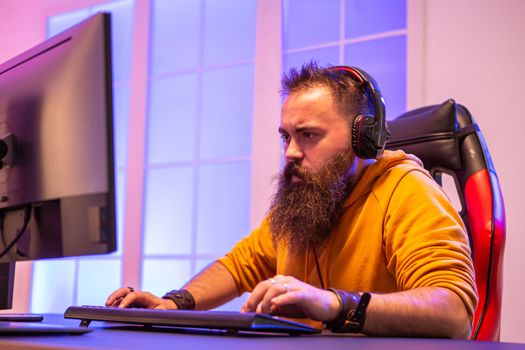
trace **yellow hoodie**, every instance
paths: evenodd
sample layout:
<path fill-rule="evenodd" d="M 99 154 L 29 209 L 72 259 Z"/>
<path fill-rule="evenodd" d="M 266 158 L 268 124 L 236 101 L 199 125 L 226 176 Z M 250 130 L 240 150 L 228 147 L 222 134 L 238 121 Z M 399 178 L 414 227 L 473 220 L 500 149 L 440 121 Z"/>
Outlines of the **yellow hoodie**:
<path fill-rule="evenodd" d="M 420 160 L 401 151 L 386 151 L 377 161 L 368 167 L 344 204 L 342 215 L 332 232 L 327 243 L 316 249 L 324 287 L 319 279 L 312 251 L 300 258 L 289 256 L 286 246 L 274 247 L 267 219 L 248 236 L 243 239 L 225 256 L 218 260 L 231 272 L 237 284 L 239 295 L 246 291 L 252 291 L 256 284 L 277 274 L 289 275 L 320 288 L 335 288 L 351 291 L 366 291 L 380 293 L 387 293 L 428 286 L 436 286 L 448 288 L 460 296 L 472 318 L 477 302 L 474 272 L 466 230 L 460 217 L 441 189 L 422 166 Z"/>

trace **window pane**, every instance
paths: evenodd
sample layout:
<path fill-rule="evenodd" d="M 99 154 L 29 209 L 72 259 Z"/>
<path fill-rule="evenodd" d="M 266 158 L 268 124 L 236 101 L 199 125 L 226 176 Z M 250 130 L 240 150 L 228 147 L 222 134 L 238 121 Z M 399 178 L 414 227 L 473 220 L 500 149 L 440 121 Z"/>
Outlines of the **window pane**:
<path fill-rule="evenodd" d="M 205 0 L 204 21 L 204 65 L 211 65 L 251 60 L 255 57 L 255 38 L 256 0 Z"/>
<path fill-rule="evenodd" d="M 104 305 L 105 302 L 109 294 L 121 286 L 121 264 L 120 260 L 102 260 L 104 259 L 88 260 L 85 259 L 79 262 L 79 272 L 78 291 L 77 304 L 82 305 Z"/>
<path fill-rule="evenodd" d="M 284 72 L 288 72 L 291 67 L 300 68 L 304 64 L 313 60 L 317 61 L 320 65 L 324 66 L 331 65 L 337 65 L 339 61 L 339 46 L 334 47 L 326 48 L 315 50 L 310 50 L 303 52 L 288 54 L 284 56 Z"/>
<path fill-rule="evenodd" d="M 191 241 L 193 194 L 193 167 L 178 167 L 163 169 L 150 169 L 147 174 L 145 210 L 144 249 L 145 254 L 191 254 Z"/>
<path fill-rule="evenodd" d="M 345 49 L 345 64 L 360 67 L 372 75 L 378 83 L 385 100 L 387 115 L 387 119 L 392 119 L 406 111 L 406 35 L 346 45 Z"/>
<path fill-rule="evenodd" d="M 340 40 L 340 0 L 283 0 L 283 47 L 288 50 L 316 45 L 323 43 L 338 41 Z"/>
<path fill-rule="evenodd" d="M 200 140 L 200 158 L 228 157 L 251 154 L 252 122 L 253 114 L 253 65 L 249 64 L 226 69 L 205 72 L 203 78 L 201 135 Z"/>
<path fill-rule="evenodd" d="M 123 167 L 126 165 L 127 151 L 127 145 L 130 105 L 130 90 L 129 86 L 120 86 L 113 89 L 114 102 L 114 135 L 115 159 L 117 167 Z"/>
<path fill-rule="evenodd" d="M 70 306 L 74 304 L 74 294 L 75 272 L 76 262 L 72 260 L 59 259 L 61 260 L 36 261 L 34 265 L 32 287 L 31 312 L 40 313 L 62 313 Z"/>
<path fill-rule="evenodd" d="M 200 45 L 201 37 L 200 33 L 201 27 L 200 18 L 200 1 L 190 0 L 155 0 L 152 5 L 151 41 L 150 62 L 150 74 L 156 74 L 163 73 L 175 70 L 196 67 L 199 63 Z"/>
<path fill-rule="evenodd" d="M 123 247 L 124 218 L 125 208 L 125 197 L 126 179 L 125 172 L 121 171 L 115 173 L 116 179 L 116 204 L 117 208 L 116 212 L 117 218 L 116 217 L 117 233 L 117 251 L 113 254 L 119 255 L 121 254 Z"/>
<path fill-rule="evenodd" d="M 404 29 L 407 27 L 406 20 L 407 15 L 406 0 L 346 0 L 346 37 L 350 38 L 368 35 L 383 32 Z"/>
<path fill-rule="evenodd" d="M 150 292 L 158 296 L 162 296 L 168 291 L 181 288 L 191 277 L 191 267 L 190 260 L 158 259 L 144 259 L 143 267 L 142 282 L 141 288 Z"/>
<path fill-rule="evenodd" d="M 150 81 L 150 103 L 148 133 L 148 164 L 186 160 L 193 160 L 194 156 L 195 125 L 197 117 L 197 75 L 182 76 Z"/>
<path fill-rule="evenodd" d="M 249 233 L 250 197 L 250 162 L 238 162 L 227 164 L 213 164 L 201 166 L 199 181 L 199 207 L 197 229 L 197 254 L 210 254 L 214 256 L 221 256 L 230 250 L 237 241 Z"/>

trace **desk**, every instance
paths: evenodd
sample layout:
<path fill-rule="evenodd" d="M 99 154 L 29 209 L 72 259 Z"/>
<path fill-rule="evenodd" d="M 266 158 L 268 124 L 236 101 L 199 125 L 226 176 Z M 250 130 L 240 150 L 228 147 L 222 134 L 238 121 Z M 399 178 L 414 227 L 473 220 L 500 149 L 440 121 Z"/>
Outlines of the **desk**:
<path fill-rule="evenodd" d="M 94 322 L 90 327 L 95 328 L 93 332 L 82 335 L 0 337 L 0 349 L 83 349 L 128 349 L 200 349 L 263 350 L 285 349 L 290 350 L 327 349 L 331 350 L 346 349 L 353 349 L 366 350 L 372 349 L 399 350 L 510 350 L 525 349 L 525 344 L 480 342 L 442 339 L 375 338 L 354 336 L 320 335 L 291 337 L 286 335 L 271 335 L 249 334 L 229 335 L 222 332 L 191 331 L 168 329 L 146 331 L 139 326 L 124 326 Z M 76 325 L 79 321 L 62 319 L 61 315 L 45 315 L 45 322 L 59 324 Z"/>

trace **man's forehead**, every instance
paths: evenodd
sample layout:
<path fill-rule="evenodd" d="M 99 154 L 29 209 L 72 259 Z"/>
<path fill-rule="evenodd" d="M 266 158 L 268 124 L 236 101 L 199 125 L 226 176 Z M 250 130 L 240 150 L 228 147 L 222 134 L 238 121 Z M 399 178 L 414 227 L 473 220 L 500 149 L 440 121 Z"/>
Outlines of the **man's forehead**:
<path fill-rule="evenodd" d="M 320 127 L 325 119 L 323 115 L 327 111 L 315 111 L 311 110 L 307 112 L 300 110 L 296 110 L 291 109 L 284 111 L 281 116 L 279 131 L 285 131 L 289 132 L 296 131 L 303 129 L 307 129 L 316 128 Z"/>
<path fill-rule="evenodd" d="M 316 88 L 312 88 L 295 92 L 287 96 L 282 105 L 282 115 L 288 114 L 294 114 L 299 111 L 301 112 L 317 110 L 325 110 L 331 106 L 332 102 L 332 98 L 329 90 L 321 87 Z"/>
<path fill-rule="evenodd" d="M 286 96 L 285 103 L 289 100 L 294 100 L 299 99 L 307 101 L 310 100 L 314 101 L 320 99 L 328 98 L 332 99 L 332 93 L 330 89 L 326 86 L 322 85 L 317 85 L 308 87 L 295 91 Z"/>
<path fill-rule="evenodd" d="M 289 132 L 301 128 L 317 128 L 326 126 L 326 123 L 331 123 L 336 122 L 336 119 L 343 118 L 340 114 L 334 103 L 330 90 L 326 87 L 322 86 L 306 89 L 308 90 L 294 92 L 287 97 L 283 104 L 281 114 L 281 128 Z"/>

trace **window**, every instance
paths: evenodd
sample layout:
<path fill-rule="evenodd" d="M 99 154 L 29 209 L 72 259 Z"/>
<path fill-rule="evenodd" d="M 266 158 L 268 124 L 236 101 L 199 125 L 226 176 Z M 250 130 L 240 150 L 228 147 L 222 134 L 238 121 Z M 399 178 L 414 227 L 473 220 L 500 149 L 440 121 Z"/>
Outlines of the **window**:
<path fill-rule="evenodd" d="M 283 67 L 286 72 L 290 67 L 299 67 L 305 62 L 315 60 L 322 65 L 347 65 L 360 67 L 372 75 L 379 85 L 386 104 L 387 118 L 392 119 L 406 111 L 406 16 L 406 0 L 283 0 Z"/>

